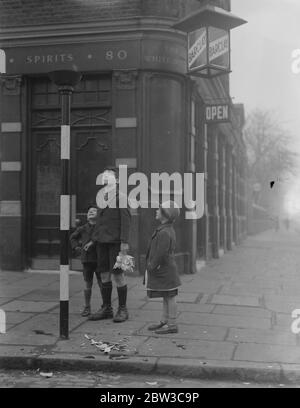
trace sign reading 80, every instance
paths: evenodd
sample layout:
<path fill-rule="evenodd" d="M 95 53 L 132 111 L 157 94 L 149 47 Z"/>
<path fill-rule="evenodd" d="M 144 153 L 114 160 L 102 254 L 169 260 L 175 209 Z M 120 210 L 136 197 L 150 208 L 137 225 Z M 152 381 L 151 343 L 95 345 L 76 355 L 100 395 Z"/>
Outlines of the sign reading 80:
<path fill-rule="evenodd" d="M 115 59 L 122 60 L 123 60 L 127 59 L 128 55 L 128 53 L 126 50 L 122 50 L 116 51 L 110 50 L 106 52 L 105 57 L 106 60 L 111 61 Z"/>

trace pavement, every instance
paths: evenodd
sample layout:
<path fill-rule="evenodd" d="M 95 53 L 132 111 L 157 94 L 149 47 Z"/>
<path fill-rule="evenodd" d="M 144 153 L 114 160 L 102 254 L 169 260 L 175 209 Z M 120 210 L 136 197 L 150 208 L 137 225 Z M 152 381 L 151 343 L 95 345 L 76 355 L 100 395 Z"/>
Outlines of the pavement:
<path fill-rule="evenodd" d="M 178 298 L 179 334 L 157 335 L 147 330 L 149 324 L 160 320 L 162 307 L 161 300 L 147 298 L 141 277 L 128 276 L 128 304 L 130 319 L 123 323 L 114 323 L 110 320 L 91 322 L 79 315 L 83 304 L 83 280 L 80 273 L 70 274 L 70 340 L 60 340 L 59 335 L 59 274 L 54 272 L 0 272 L 0 308 L 6 312 L 6 333 L 0 334 L 0 368 L 31 369 L 88 370 L 142 374 L 154 374 L 207 379 L 246 380 L 296 383 L 300 383 L 300 334 L 293 334 L 291 327 L 293 322 L 292 311 L 300 308 L 300 235 L 293 231 L 268 231 L 256 236 L 247 238 L 242 245 L 227 253 L 220 259 L 211 261 L 194 275 L 182 275 L 182 284 Z M 95 281 L 92 300 L 92 309 L 97 310 L 102 302 Z M 117 345 L 107 354 L 100 348 L 101 343 Z M 117 291 L 113 289 L 113 303 L 115 311 L 117 306 Z"/>

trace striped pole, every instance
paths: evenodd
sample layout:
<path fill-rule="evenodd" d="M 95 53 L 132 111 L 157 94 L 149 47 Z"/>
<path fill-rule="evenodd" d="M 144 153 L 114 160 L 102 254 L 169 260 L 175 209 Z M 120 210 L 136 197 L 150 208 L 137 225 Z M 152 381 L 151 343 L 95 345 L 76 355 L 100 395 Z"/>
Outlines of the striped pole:
<path fill-rule="evenodd" d="M 63 339 L 69 339 L 69 281 L 70 259 L 69 239 L 70 223 L 70 203 L 71 174 L 70 167 L 70 124 L 71 102 L 71 96 L 74 89 L 70 86 L 60 86 L 59 90 L 61 97 L 61 180 L 60 213 L 60 239 L 61 243 L 60 248 L 60 337 Z"/>
<path fill-rule="evenodd" d="M 48 73 L 50 79 L 57 85 L 61 98 L 61 185 L 60 208 L 60 339 L 69 339 L 69 282 L 70 260 L 70 254 L 69 237 L 71 213 L 71 201 L 70 197 L 71 187 L 71 172 L 70 159 L 71 153 L 70 128 L 71 106 L 71 97 L 74 90 L 74 86 L 80 82 L 82 76 L 81 73 L 75 70 L 59 70 Z"/>

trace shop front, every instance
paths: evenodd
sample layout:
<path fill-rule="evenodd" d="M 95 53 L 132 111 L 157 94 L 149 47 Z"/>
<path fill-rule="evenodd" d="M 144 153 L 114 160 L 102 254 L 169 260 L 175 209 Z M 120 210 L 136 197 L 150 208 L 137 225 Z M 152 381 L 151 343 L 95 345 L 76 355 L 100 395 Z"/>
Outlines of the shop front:
<path fill-rule="evenodd" d="M 49 79 L 48 73 L 59 70 L 76 70 L 83 75 L 72 96 L 71 119 L 71 227 L 83 221 L 88 204 L 95 201 L 98 188 L 96 178 L 107 165 L 127 165 L 129 175 L 138 171 L 150 178 L 152 173 L 205 173 L 205 211 L 200 220 L 186 220 L 184 210 L 177 226 L 177 260 L 181 271 L 187 273 L 196 272 L 196 260 L 219 255 L 219 245 L 225 250 L 230 249 L 233 240 L 228 232 L 237 230 L 238 215 L 231 212 L 237 193 L 230 186 L 237 181 L 233 180 L 232 148 L 238 156 L 243 148 L 237 139 L 241 136 L 241 127 L 235 132 L 229 123 L 224 134 L 218 126 L 205 128 L 205 98 L 228 97 L 228 90 L 224 91 L 224 83 L 216 80 L 211 84 L 209 80 L 192 78 L 187 74 L 187 39 L 184 33 L 173 28 L 174 19 L 155 17 L 142 23 L 132 22 L 126 28 L 123 22 L 110 28 L 107 23 L 91 26 L 82 24 L 68 28 L 51 26 L 39 32 L 37 26 L 18 34 L 7 34 L 1 38 L 1 48 L 5 51 L 6 73 L 1 75 L 1 183 L 0 214 L 1 234 L 0 239 L 1 269 L 8 270 L 43 269 L 53 270 L 59 268 L 60 132 L 60 98 L 57 88 Z M 155 224 L 154 215 L 155 209 L 132 210 L 131 250 L 137 261 L 137 268 L 142 274 L 147 244 Z M 71 267 L 78 270 L 79 261 L 73 259 Z M 225 115 L 224 110 L 209 114 Z"/>

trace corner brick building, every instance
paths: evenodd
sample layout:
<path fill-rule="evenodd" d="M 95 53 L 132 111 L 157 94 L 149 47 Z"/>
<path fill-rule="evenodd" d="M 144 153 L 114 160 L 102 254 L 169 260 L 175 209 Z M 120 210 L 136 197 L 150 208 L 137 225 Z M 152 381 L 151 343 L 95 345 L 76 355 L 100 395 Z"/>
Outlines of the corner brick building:
<path fill-rule="evenodd" d="M 195 271 L 196 260 L 219 256 L 240 242 L 246 231 L 245 182 L 245 148 L 242 137 L 243 119 L 243 106 L 230 104 L 232 122 L 208 126 L 208 131 L 204 133 L 204 105 L 213 100 L 229 100 L 229 75 L 209 80 L 187 76 L 187 35 L 171 27 L 175 22 L 200 7 L 205 1 L 182 0 L 0 0 L 0 47 L 6 54 L 6 73 L 1 75 L 1 104 L 0 109 L 1 137 L 0 248 L 2 269 L 12 270 L 37 269 L 57 269 L 59 265 L 60 125 L 60 102 L 57 89 L 50 81 L 46 73 L 61 69 L 77 69 L 83 73 L 83 78 L 73 94 L 71 119 L 72 131 L 72 222 L 74 227 L 76 218 L 83 219 L 88 203 L 94 201 L 98 190 L 95 179 L 107 164 L 126 164 L 130 172 L 142 172 L 149 176 L 153 172 L 205 173 L 205 214 L 200 220 L 186 220 L 182 216 L 176 227 L 178 236 L 177 259 L 182 272 L 190 273 Z M 133 210 L 133 225 L 130 244 L 142 273 L 147 243 L 154 225 L 154 210 Z M 230 0 L 209 2 L 230 10 Z M 74 259 L 71 267 L 78 268 L 78 262 Z"/>

